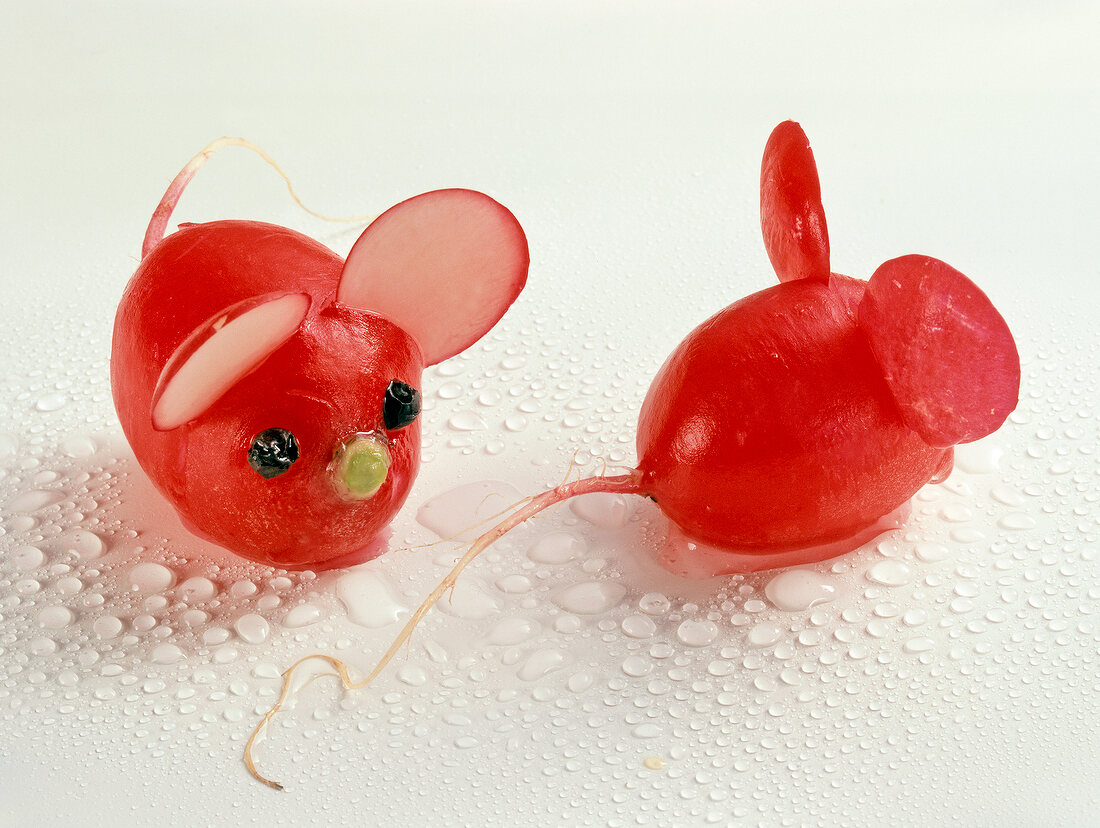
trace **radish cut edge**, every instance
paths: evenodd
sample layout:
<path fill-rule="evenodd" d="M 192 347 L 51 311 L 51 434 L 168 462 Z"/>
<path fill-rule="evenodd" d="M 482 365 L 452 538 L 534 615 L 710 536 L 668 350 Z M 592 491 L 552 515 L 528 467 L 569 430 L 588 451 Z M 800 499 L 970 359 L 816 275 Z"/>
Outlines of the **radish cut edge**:
<path fill-rule="evenodd" d="M 385 212 L 365 230 L 349 254 L 343 270 L 337 296 L 338 302 L 382 315 L 411 335 L 420 346 L 426 365 L 431 365 L 462 352 L 489 331 L 501 318 L 525 285 L 529 263 L 528 245 L 522 229 L 511 212 L 487 195 L 469 189 L 436 190 L 408 199 Z"/>
<path fill-rule="evenodd" d="M 974 441 L 995 431 L 1017 406 L 1021 373 L 1018 353 L 1009 327 L 987 297 L 969 278 L 943 262 L 927 256 L 907 255 L 883 263 L 872 276 L 858 310 L 858 319 L 906 424 L 934 448 Z"/>
<path fill-rule="evenodd" d="M 200 415 L 238 381 L 258 366 L 297 331 L 310 307 L 310 298 L 304 294 L 283 294 L 249 299 L 220 313 L 202 325 L 179 346 L 166 364 L 153 399 L 152 417 L 153 427 L 160 431 L 171 430 Z"/>

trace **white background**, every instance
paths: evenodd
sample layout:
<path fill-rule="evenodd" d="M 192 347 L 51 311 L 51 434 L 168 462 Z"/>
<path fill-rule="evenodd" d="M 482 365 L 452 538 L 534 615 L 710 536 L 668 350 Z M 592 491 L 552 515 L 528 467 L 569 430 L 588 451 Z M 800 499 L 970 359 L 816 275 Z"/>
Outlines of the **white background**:
<path fill-rule="evenodd" d="M 214 136 L 243 135 L 273 154 L 311 207 L 334 214 L 371 213 L 421 191 L 455 185 L 482 189 L 510 207 L 527 230 L 533 260 L 528 287 L 496 333 L 468 354 L 462 396 L 426 411 L 427 461 L 396 535 L 417 538 L 415 506 L 458 483 L 497 477 L 528 494 L 555 482 L 577 448 L 625 451 L 647 380 L 686 331 L 722 306 L 774 281 L 758 233 L 759 156 L 771 127 L 787 117 L 801 121 L 817 155 L 836 271 L 866 278 L 885 259 L 915 251 L 943 258 L 979 282 L 1011 324 L 1025 365 L 1021 409 L 993 440 L 1003 463 L 944 496 L 967 506 L 986 543 L 950 547 L 960 569 L 909 559 L 917 585 L 890 597 L 904 612 L 953 589 L 968 565 L 976 571 L 975 632 L 942 600 L 927 609 L 939 643 L 929 656 L 904 660 L 901 624 L 872 644 L 890 678 L 855 670 L 832 730 L 813 730 L 815 700 L 754 724 L 752 703 L 713 740 L 693 726 L 721 681 L 682 702 L 690 714 L 640 746 L 627 719 L 609 718 L 609 740 L 585 741 L 586 698 L 565 706 L 562 676 L 515 708 L 534 747 L 493 732 L 492 696 L 472 703 L 479 746 L 458 754 L 437 747 L 450 724 L 429 704 L 371 720 L 372 689 L 341 710 L 321 682 L 309 699 L 332 718 L 302 714 L 268 755 L 289 789 L 280 795 L 252 783 L 237 758 L 259 702 L 248 694 L 243 721 L 217 715 L 197 736 L 187 715 L 149 713 L 156 702 L 97 699 L 82 674 L 60 714 L 26 667 L 4 673 L 0 791 L 21 824 L 261 824 L 349 823 L 428 824 L 1095 824 L 1099 814 L 1097 715 L 1097 417 L 1100 62 L 1094 57 L 1100 22 L 1095 3 L 309 3 L 1 3 L 0 63 L 0 428 L 7 437 L 6 498 L 42 468 L 72 475 L 63 439 L 86 432 L 104 447 L 119 433 L 105 388 L 112 309 L 136 263 L 147 218 L 174 172 Z M 359 231 L 311 221 L 291 204 L 280 181 L 251 154 L 230 149 L 206 166 L 181 204 L 177 219 L 256 218 L 294 226 L 345 253 Z M 332 601 L 333 617 L 318 641 L 282 635 L 215 671 L 214 685 L 227 686 L 254 666 L 345 641 L 349 660 L 363 668 L 389 635 L 350 628 Z M 444 424 L 480 393 L 542 381 L 562 389 L 523 433 L 500 429 L 507 410 L 491 409 L 486 432 L 459 439 Z M 101 517 L 204 555 L 161 507 L 126 508 L 142 484 L 128 478 Z M 586 381 L 623 393 L 584 429 L 562 424 L 551 409 L 582 394 Z M 991 490 L 1030 487 L 1031 531 L 1006 535 Z M 409 601 L 443 573 L 426 552 L 386 570 Z M 904 542 L 951 537 L 934 494 Z M 3 570 L 4 633 L 25 630 L 21 607 L 9 569 Z M 609 659 L 594 672 L 618 675 L 627 643 L 603 629 Z M 906 713 L 861 732 L 861 717 L 894 703 Z M 851 608 L 860 628 L 876 597 L 856 590 Z M 34 401 L 53 391 L 69 399 L 58 411 L 36 412 Z M 513 377 L 497 369 L 504 352 L 527 360 Z M 445 706 L 461 705 L 471 691 L 441 686 Z M 708 679 L 706 658 L 685 664 L 692 681 Z M 489 669 L 494 692 L 509 688 L 508 670 Z M 730 677 L 747 698 L 762 692 L 749 677 Z M 650 754 L 668 761 L 659 775 L 639 768 Z M 519 542 L 487 565 L 503 573 Z M 649 588 L 630 578 L 628 604 Z M 6 640 L 0 662 L 26 651 Z M 140 476 L 124 450 L 112 461 Z M 733 647 L 745 634 L 722 621 Z M 603 693 L 632 694 L 613 680 Z M 8 531 L 0 550 L 22 543 Z M 984 616 L 1003 603 L 1006 620 Z M 674 624 L 658 633 L 676 644 Z M 789 635 L 807 622 L 787 618 Z"/>

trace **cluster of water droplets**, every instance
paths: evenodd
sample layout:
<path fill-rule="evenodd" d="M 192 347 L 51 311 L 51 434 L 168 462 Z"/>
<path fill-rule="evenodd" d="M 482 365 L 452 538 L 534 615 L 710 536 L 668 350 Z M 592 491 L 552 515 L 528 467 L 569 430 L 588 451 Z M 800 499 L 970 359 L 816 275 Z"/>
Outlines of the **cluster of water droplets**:
<path fill-rule="evenodd" d="M 853 786 L 867 803 L 902 801 L 904 821 L 916 822 L 921 802 L 896 792 L 918 770 L 957 790 L 975 777 L 936 771 L 943 757 L 972 757 L 984 741 L 995 739 L 1002 768 L 1022 772 L 1045 720 L 1063 725 L 1099 691 L 1097 611 L 1100 607 L 1095 392 L 1047 384 L 1051 359 L 1094 360 L 1095 354 L 1067 350 L 1041 354 L 1026 368 L 1024 402 L 1001 434 L 958 451 L 955 474 L 917 494 L 911 520 L 840 559 L 783 571 L 691 581 L 668 574 L 655 558 L 668 524 L 651 503 L 610 494 L 583 497 L 509 533 L 469 568 L 374 687 L 347 695 L 309 678 L 327 671 L 320 663 L 301 676 L 292 703 L 257 749 L 267 773 L 291 787 L 313 786 L 331 795 L 355 786 L 379 814 L 439 806 L 400 792 L 409 769 L 429 759 L 435 783 L 462 797 L 508 798 L 518 790 L 538 790 L 545 819 L 609 824 L 843 820 Z M 0 436 L 0 544 L 0 722 L 33 745 L 105 728 L 118 734 L 105 750 L 164 758 L 182 742 L 200 764 L 214 756 L 231 775 L 243 740 L 280 690 L 280 672 L 299 656 L 325 651 L 364 673 L 475 534 L 528 495 L 507 478 L 555 485 L 572 458 L 590 473 L 632 462 L 633 419 L 646 385 L 594 336 L 546 335 L 559 320 L 552 314 L 528 328 L 496 331 L 475 350 L 427 372 L 424 489 L 397 521 L 389 555 L 341 573 L 282 572 L 248 564 L 188 536 L 147 484 L 114 429 L 102 359 L 87 358 L 73 367 L 4 378 L 7 422 Z M 454 469 L 491 469 L 497 474 L 457 475 Z"/>

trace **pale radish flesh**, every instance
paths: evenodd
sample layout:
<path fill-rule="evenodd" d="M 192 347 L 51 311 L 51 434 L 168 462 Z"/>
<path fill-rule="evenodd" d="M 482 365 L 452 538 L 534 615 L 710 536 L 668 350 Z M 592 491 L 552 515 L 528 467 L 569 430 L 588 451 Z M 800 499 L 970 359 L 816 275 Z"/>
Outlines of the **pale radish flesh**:
<path fill-rule="evenodd" d="M 161 431 L 173 429 L 198 416 L 242 378 L 260 364 L 297 331 L 310 306 L 310 298 L 304 294 L 291 294 L 272 298 L 263 297 L 260 301 L 251 299 L 221 313 L 200 328 L 180 346 L 165 366 L 154 398 L 152 415 L 154 428 Z"/>
<path fill-rule="evenodd" d="M 982 291 L 966 276 L 943 262 L 930 257 L 910 255 L 887 261 L 873 274 L 859 308 L 859 320 L 906 424 L 931 445 L 943 447 L 976 440 L 997 429 L 1017 405 L 1020 380 L 1018 352 L 1006 322 Z"/>
<path fill-rule="evenodd" d="M 457 188 L 424 193 L 390 208 L 366 229 L 347 257 L 336 298 L 340 303 L 377 312 L 409 332 L 419 344 L 429 366 L 467 349 L 493 327 L 523 289 L 530 260 L 526 240 L 518 222 L 506 208 L 482 193 Z"/>

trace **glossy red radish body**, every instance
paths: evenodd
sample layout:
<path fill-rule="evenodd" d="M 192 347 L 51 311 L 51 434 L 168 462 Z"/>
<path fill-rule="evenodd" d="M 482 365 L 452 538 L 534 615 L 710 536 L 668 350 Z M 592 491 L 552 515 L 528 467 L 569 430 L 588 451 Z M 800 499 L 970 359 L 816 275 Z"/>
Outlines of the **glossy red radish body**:
<path fill-rule="evenodd" d="M 1006 324 L 982 292 L 964 276 L 938 260 L 910 255 L 884 263 L 867 283 L 831 272 L 828 235 L 813 155 L 801 127 L 788 120 L 774 130 L 765 150 L 761 176 L 761 220 L 766 249 L 781 282 L 734 303 L 691 331 L 660 368 L 641 408 L 637 435 L 638 467 L 626 474 L 573 481 L 537 495 L 475 541 L 439 586 L 424 600 L 372 671 L 353 682 L 343 661 L 324 655 L 306 657 L 326 660 L 348 690 L 366 687 L 401 649 L 430 608 L 454 586 L 460 573 L 496 539 L 541 511 L 574 496 L 597 492 L 640 495 L 653 498 L 679 535 L 716 547 L 705 554 L 728 557 L 733 565 L 718 571 L 749 571 L 813 561 L 844 551 L 844 540 L 863 536 L 926 484 L 950 473 L 953 444 L 979 438 L 997 429 L 1016 405 L 1020 375 L 1018 356 Z M 287 698 L 296 664 L 285 673 L 283 693 L 255 730 L 244 752 L 249 771 L 264 784 L 281 787 L 258 773 L 250 754 L 256 739 Z"/>
<path fill-rule="evenodd" d="M 1006 324 L 983 293 L 961 273 L 930 257 L 908 256 L 886 262 L 867 282 L 831 273 L 829 241 L 814 158 L 802 128 L 790 120 L 777 126 L 766 145 L 761 174 L 761 222 L 766 247 L 781 283 L 738 301 L 692 331 L 667 360 L 652 384 L 640 414 L 638 432 L 639 486 L 686 536 L 735 550 L 742 569 L 768 568 L 771 560 L 793 561 L 789 551 L 816 547 L 854 536 L 906 502 L 921 486 L 950 473 L 953 444 L 974 440 L 997 429 L 1016 405 L 1020 374 L 1018 355 Z"/>
<path fill-rule="evenodd" d="M 356 563 L 377 552 L 371 546 L 406 499 L 420 462 L 419 389 L 423 369 L 470 346 L 493 326 L 524 287 L 528 263 L 526 240 L 513 215 L 486 195 L 463 189 L 425 193 L 391 208 L 366 229 L 346 262 L 322 245 L 289 229 L 251 221 L 221 221 L 186 226 L 161 241 L 157 238 L 182 187 L 178 176 L 154 216 L 142 261 L 121 299 L 115 323 L 111 371 L 116 410 L 139 463 L 192 531 L 249 559 L 283 568 L 323 568 Z M 180 173 L 184 184 L 194 170 L 194 163 Z"/>
<path fill-rule="evenodd" d="M 934 448 L 904 424 L 853 311 L 865 284 L 835 276 L 830 282 L 804 279 L 780 284 L 735 303 L 693 331 L 668 359 L 656 377 L 640 413 L 637 438 L 642 488 L 687 535 L 714 545 L 766 552 L 823 544 L 854 535 L 909 499 L 950 457 L 950 449 Z"/>

